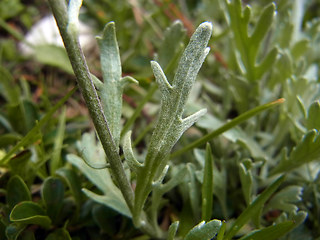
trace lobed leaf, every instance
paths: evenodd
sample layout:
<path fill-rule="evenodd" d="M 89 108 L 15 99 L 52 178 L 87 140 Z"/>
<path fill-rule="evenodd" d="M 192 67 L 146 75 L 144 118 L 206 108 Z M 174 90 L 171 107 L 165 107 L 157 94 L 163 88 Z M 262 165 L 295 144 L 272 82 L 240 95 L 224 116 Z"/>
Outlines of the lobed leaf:
<path fill-rule="evenodd" d="M 99 195 L 86 189 L 83 189 L 84 193 L 93 200 L 103 204 L 113 209 L 126 216 L 131 216 L 130 211 L 124 199 L 122 194 L 117 186 L 113 182 L 110 173 L 108 169 L 94 169 L 90 167 L 84 162 L 82 158 L 72 154 L 67 155 L 67 160 L 79 169 L 100 191 L 102 191 L 103 195 Z M 105 157 L 103 150 L 100 144 L 96 141 L 94 133 L 89 134 L 87 133 L 82 136 L 82 141 L 78 142 L 77 147 L 78 149 L 89 162 L 95 164 L 101 164 Z"/>
<path fill-rule="evenodd" d="M 138 219 L 146 199 L 151 190 L 153 181 L 159 178 L 169 159 L 169 155 L 172 148 L 184 132 L 188 128 L 201 116 L 205 113 L 205 110 L 200 111 L 182 120 L 182 116 L 187 99 L 196 78 L 196 76 L 209 50 L 207 46 L 209 40 L 212 32 L 212 27 L 211 23 L 205 22 L 199 26 L 193 35 L 180 60 L 177 71 L 171 85 L 168 81 L 159 64 L 154 61 L 151 64 L 155 76 L 161 92 L 161 106 L 158 120 L 155 129 L 153 133 L 148 147 L 148 151 L 144 165 L 139 171 L 137 181 L 135 203 L 135 212 L 134 216 Z"/>
<path fill-rule="evenodd" d="M 289 157 L 285 154 L 279 163 L 270 173 L 270 175 L 279 174 L 277 173 L 287 172 L 292 170 L 303 165 L 304 164 L 314 161 L 319 161 L 320 159 L 320 140 L 319 133 L 317 130 L 313 129 L 304 135 L 302 139 L 297 145 L 298 146 L 294 147 L 289 156 Z"/>
<path fill-rule="evenodd" d="M 230 1 L 226 0 L 226 2 L 229 24 L 232 30 L 234 41 L 236 48 L 236 58 L 240 69 L 244 75 L 245 75 L 249 82 L 254 82 L 260 79 L 270 68 L 276 59 L 278 52 L 276 48 L 269 52 L 260 65 L 257 62 L 258 52 L 262 45 L 263 40 L 266 36 L 272 24 L 275 13 L 275 5 L 272 3 L 266 6 L 263 10 L 256 24 L 252 34 L 250 36 L 248 26 L 251 19 L 251 7 L 247 6 L 243 9 L 240 0 Z"/>

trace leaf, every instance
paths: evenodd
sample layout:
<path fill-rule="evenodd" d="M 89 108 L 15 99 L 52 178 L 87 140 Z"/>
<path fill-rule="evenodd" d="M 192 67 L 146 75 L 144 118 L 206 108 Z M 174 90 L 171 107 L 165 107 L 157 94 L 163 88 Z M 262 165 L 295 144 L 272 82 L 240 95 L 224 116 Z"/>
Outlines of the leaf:
<path fill-rule="evenodd" d="M 214 177 L 213 186 L 213 193 L 218 199 L 222 209 L 221 210 L 224 216 L 227 216 L 226 195 L 227 197 L 227 187 L 226 172 L 224 167 L 220 170 L 217 168 L 213 162 L 213 179 Z M 204 170 L 205 161 L 206 157 L 206 151 L 198 149 L 195 149 L 194 152 L 195 158 L 199 163 L 201 167 L 201 170 L 197 171 L 196 172 L 197 180 L 202 184 L 203 184 L 204 172 L 207 170 Z"/>
<path fill-rule="evenodd" d="M 198 119 L 207 111 L 204 110 L 200 111 L 184 119 L 182 117 L 187 99 L 196 78 L 198 72 L 209 50 L 207 45 L 212 33 L 212 24 L 204 21 L 197 29 L 193 35 L 180 60 L 176 74 L 171 85 L 168 81 L 163 71 L 158 63 L 154 61 L 150 62 L 161 93 L 161 106 L 159 115 L 156 126 L 151 138 L 145 162 L 138 174 L 136 189 L 134 213 L 135 221 L 139 223 L 139 217 L 146 199 L 150 192 L 152 187 L 152 182 L 161 175 L 169 159 L 169 155 L 172 148 L 184 132 Z"/>
<path fill-rule="evenodd" d="M 219 231 L 220 228 L 222 224 L 220 220 L 212 220 L 206 223 L 203 221 L 197 225 L 192 229 L 189 232 L 185 237 L 184 239 L 187 240 L 209 240 L 213 238 Z"/>
<path fill-rule="evenodd" d="M 320 159 L 320 141 L 319 132 L 316 130 L 311 130 L 303 136 L 302 140 L 298 143 L 296 147 L 294 147 L 289 156 L 284 155 L 277 166 L 270 172 L 270 175 L 279 174 L 277 173 L 287 172 L 292 170 L 303 165 L 304 164 L 314 161 L 319 161 Z"/>
<path fill-rule="evenodd" d="M 73 74 L 72 66 L 71 65 L 67 54 L 64 48 L 56 45 L 52 45 L 46 44 L 48 45 L 37 45 L 34 49 L 35 53 L 35 57 L 37 61 L 43 64 L 52 66 L 57 67 L 61 69 L 70 74 Z"/>
<path fill-rule="evenodd" d="M 294 215 L 292 220 L 287 221 L 275 224 L 265 228 L 257 230 L 254 231 L 241 238 L 240 240 L 275 240 L 279 239 L 286 234 L 291 231 L 298 226 L 304 221 L 307 216 L 306 212 L 301 211 Z"/>
<path fill-rule="evenodd" d="M 68 231 L 66 229 L 62 228 L 61 228 L 59 229 L 58 229 L 48 235 L 45 239 L 46 240 L 72 240 L 71 236 L 70 236 Z"/>
<path fill-rule="evenodd" d="M 109 207 L 122 214 L 123 215 L 128 217 L 131 218 L 131 214 L 127 206 L 124 201 L 119 201 L 119 196 L 115 196 L 115 194 L 113 193 L 111 193 L 103 195 L 99 195 L 87 189 L 83 189 L 84 194 L 93 200 L 99 203 Z"/>
<path fill-rule="evenodd" d="M 6 227 L 5 233 L 7 237 L 8 240 L 16 240 L 22 232 L 26 227 L 26 225 L 24 224 L 16 223 L 12 223 Z"/>
<path fill-rule="evenodd" d="M 168 235 L 167 240 L 174 240 L 174 238 L 178 229 L 179 225 L 179 221 L 177 221 L 173 222 L 170 226 L 168 231 Z"/>
<path fill-rule="evenodd" d="M 188 188 L 187 193 L 189 196 L 190 203 L 191 207 L 191 211 L 189 214 L 193 215 L 193 219 L 197 220 L 200 219 L 200 195 L 201 195 L 197 180 L 196 179 L 196 169 L 194 164 L 190 163 L 188 163 L 187 166 L 189 178 L 189 180 L 187 183 Z"/>
<path fill-rule="evenodd" d="M 172 61 L 175 61 L 180 52 L 182 45 L 183 47 L 182 41 L 185 36 L 186 32 L 181 21 L 178 20 L 173 23 L 170 27 L 165 30 L 164 34 L 164 38 L 159 48 L 158 53 L 157 62 L 162 66 L 166 73 L 166 71 L 168 66 L 172 65 Z"/>
<path fill-rule="evenodd" d="M 7 195 L 6 200 L 7 198 L 7 203 L 11 209 L 18 203 L 24 201 L 31 201 L 31 194 L 27 186 L 21 177 L 17 175 L 16 175 L 12 177 L 11 177 L 7 185 Z"/>
<path fill-rule="evenodd" d="M 66 183 L 70 189 L 75 200 L 77 204 L 78 209 L 80 209 L 82 198 L 81 185 L 79 184 L 80 180 L 75 170 L 71 169 L 63 168 L 61 168 L 56 171 L 56 174 L 63 178 Z"/>
<path fill-rule="evenodd" d="M 297 42 L 292 46 L 291 50 L 291 54 L 295 61 L 297 61 L 300 57 L 305 56 L 305 54 L 308 50 L 310 47 L 310 41 L 308 39 L 304 39 Z"/>
<path fill-rule="evenodd" d="M 247 206 L 250 205 L 252 197 L 252 190 L 253 178 L 251 170 L 252 166 L 252 161 L 249 159 L 244 159 L 239 165 L 239 173 L 242 187 L 242 191 L 246 202 Z"/>
<path fill-rule="evenodd" d="M 52 176 L 58 168 L 61 167 L 62 164 L 61 159 L 61 154 L 64 137 L 66 125 L 66 109 L 64 106 L 63 108 L 59 118 L 59 124 L 57 130 L 57 131 L 54 142 L 53 151 L 51 159 L 49 162 L 50 168 L 50 172 Z"/>
<path fill-rule="evenodd" d="M 281 176 L 268 187 L 245 209 L 235 221 L 230 228 L 225 237 L 225 240 L 230 240 L 248 221 L 258 213 L 261 209 L 265 203 L 270 197 L 278 188 L 285 179 L 285 177 Z"/>
<path fill-rule="evenodd" d="M 236 0 L 232 1 L 226 0 L 226 2 L 229 24 L 233 34 L 234 42 L 236 49 L 236 58 L 240 69 L 244 75 L 245 75 L 249 82 L 254 82 L 258 80 L 269 70 L 267 67 L 272 65 L 272 60 L 275 60 L 277 54 L 277 50 L 272 50 L 267 56 L 260 67 L 257 63 L 258 52 L 261 47 L 262 43 L 272 24 L 275 13 L 275 5 L 272 3 L 266 6 L 262 11 L 251 36 L 249 34 L 248 25 L 250 24 L 251 8 L 250 6 L 246 6 L 243 11 L 242 5 L 240 0 Z"/>
<path fill-rule="evenodd" d="M 134 82 L 137 83 L 137 81 L 132 78 L 122 78 L 121 75 L 122 74 L 120 57 L 118 44 L 117 43 L 115 31 L 115 26 L 114 22 L 111 22 L 106 25 L 104 29 L 101 37 L 97 37 L 101 53 L 100 57 L 101 61 L 102 72 L 104 83 L 99 87 L 98 85 L 99 94 L 103 106 L 103 110 L 105 114 L 112 135 L 116 146 L 119 146 L 120 141 L 121 123 L 122 101 L 122 96 L 123 90 L 126 84 L 130 82 Z"/>
<path fill-rule="evenodd" d="M 90 191 L 86 189 L 83 189 L 84 193 L 88 196 L 93 200 L 103 204 L 115 210 L 124 215 L 129 217 L 131 216 L 130 211 L 124 199 L 122 194 L 118 188 L 113 182 L 110 173 L 108 169 L 94 169 L 90 167 L 84 162 L 82 158 L 72 154 L 67 154 L 67 160 L 75 166 L 103 193 L 103 195 L 99 195 Z M 77 148 L 87 160 L 91 163 L 96 164 L 101 164 L 105 158 L 105 154 L 102 148 L 101 144 L 96 141 L 94 133 L 87 133 L 82 136 L 82 141 L 77 142 Z"/>
<path fill-rule="evenodd" d="M 213 204 L 213 193 L 214 187 L 213 182 L 214 182 L 213 169 L 213 158 L 210 145 L 208 142 L 206 149 L 206 153 L 204 171 L 203 181 L 202 188 L 202 220 L 206 221 L 206 222 L 210 220 L 211 219 Z"/>
<path fill-rule="evenodd" d="M 288 213 L 295 212 L 299 209 L 298 208 L 295 203 L 297 203 L 301 201 L 302 200 L 302 196 L 303 188 L 299 186 L 289 186 L 277 192 L 268 203 L 264 211 L 265 212 L 271 209 L 276 209 L 284 211 Z"/>
<path fill-rule="evenodd" d="M 78 20 L 80 9 L 82 4 L 82 0 L 71 0 L 69 1 L 68 10 L 68 26 L 67 30 L 68 32 L 76 37 L 78 37 L 79 27 L 79 18 Z"/>
<path fill-rule="evenodd" d="M 19 223 L 30 224 L 39 225 L 45 228 L 49 228 L 51 224 L 51 221 L 49 217 L 45 215 L 45 211 L 41 208 L 39 204 L 32 202 L 28 201 L 24 201 L 16 205 L 12 210 L 10 215 L 10 219 L 12 222 Z"/>
<path fill-rule="evenodd" d="M 14 85 L 14 80 L 12 76 L 8 70 L 1 66 L 0 67 L 0 77 L 1 75 L 0 82 L 0 90 L 1 95 L 5 98 L 7 102 L 13 105 L 18 105 L 19 103 L 19 99 L 21 94 L 19 89 L 17 85 L 15 83 Z"/>
<path fill-rule="evenodd" d="M 314 129 L 318 129 L 316 130 L 320 131 L 320 102 L 318 101 L 316 101 L 312 103 L 309 108 L 308 111 L 306 122 L 306 125 L 309 130 Z"/>
<path fill-rule="evenodd" d="M 96 204 L 92 209 L 92 216 L 95 222 L 100 228 L 100 230 L 104 233 L 106 233 L 111 236 L 116 235 L 119 230 L 119 223 L 114 219 L 117 217 L 118 213 L 107 207 L 103 205 L 98 205 Z"/>
<path fill-rule="evenodd" d="M 54 223 L 56 223 L 59 217 L 63 205 L 64 195 L 64 186 L 62 182 L 59 178 L 51 177 L 47 178 L 46 178 L 42 186 L 41 193 L 41 195 L 45 205 L 47 214 L 51 219 Z"/>

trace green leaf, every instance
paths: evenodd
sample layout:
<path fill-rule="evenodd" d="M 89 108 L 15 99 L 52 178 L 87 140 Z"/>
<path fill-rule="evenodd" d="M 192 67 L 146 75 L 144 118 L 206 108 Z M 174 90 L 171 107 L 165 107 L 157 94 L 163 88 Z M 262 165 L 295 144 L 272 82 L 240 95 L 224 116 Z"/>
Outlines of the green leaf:
<path fill-rule="evenodd" d="M 18 175 L 25 179 L 30 178 L 32 178 L 32 175 L 35 173 L 32 173 L 32 169 L 30 166 L 30 159 L 32 154 L 31 151 L 27 150 L 24 150 L 11 159 L 8 165 L 13 173 Z"/>
<path fill-rule="evenodd" d="M 44 183 L 43 183 L 41 191 L 41 195 L 45 205 L 47 214 L 55 224 L 57 221 L 63 205 L 64 193 L 64 186 L 62 182 L 59 178 L 52 177 L 48 177 L 50 178 L 45 179 Z"/>
<path fill-rule="evenodd" d="M 269 71 L 268 66 L 272 65 L 272 60 L 276 59 L 277 50 L 273 50 L 269 53 L 260 67 L 257 63 L 258 52 L 262 45 L 263 41 L 272 25 L 275 11 L 275 5 L 272 3 L 266 6 L 262 11 L 251 36 L 249 35 L 248 26 L 250 23 L 251 7 L 246 6 L 244 10 L 242 8 L 242 4 L 240 0 L 236 0 L 232 1 L 226 0 L 226 2 L 229 24 L 233 34 L 234 42 L 236 49 L 235 53 L 239 68 L 246 77 L 249 82 L 254 82 L 260 79 L 265 73 Z"/>
<path fill-rule="evenodd" d="M 61 167 L 62 163 L 61 162 L 61 154 L 64 137 L 66 125 L 66 109 L 67 108 L 63 107 L 59 119 L 59 124 L 57 129 L 57 133 L 55 137 L 54 143 L 52 156 L 50 162 L 49 160 L 50 168 L 50 172 L 52 176 L 58 168 Z"/>
<path fill-rule="evenodd" d="M 187 184 L 188 188 L 187 193 L 188 193 L 191 207 L 191 212 L 188 214 L 193 215 L 193 219 L 198 222 L 198 221 L 200 218 L 200 210 L 201 212 L 200 205 L 200 198 L 201 194 L 200 189 L 198 183 L 196 179 L 196 169 L 194 164 L 190 163 L 188 163 L 187 166 L 189 178 L 189 182 Z"/>
<path fill-rule="evenodd" d="M 131 215 L 130 211 L 124 199 L 122 194 L 118 188 L 113 182 L 110 173 L 108 169 L 94 169 L 90 167 L 85 163 L 83 159 L 73 154 L 67 155 L 67 160 L 75 166 L 105 195 L 99 195 L 90 191 L 86 189 L 83 189 L 84 193 L 93 200 L 103 204 L 109 207 L 126 216 L 130 217 Z M 77 147 L 80 153 L 81 152 L 83 157 L 87 159 L 87 161 L 96 165 L 98 164 L 102 164 L 102 161 L 105 161 L 105 154 L 101 145 L 95 138 L 95 133 L 87 133 L 82 136 L 82 141 L 77 142 Z"/>
<path fill-rule="evenodd" d="M 95 222 L 100 228 L 103 233 L 107 233 L 111 236 L 116 235 L 119 230 L 119 223 L 114 219 L 117 217 L 118 213 L 107 207 L 103 205 L 97 204 L 92 208 L 92 216 Z"/>
<path fill-rule="evenodd" d="M 120 141 L 121 125 L 122 97 L 123 90 L 126 84 L 130 82 L 134 82 L 137 83 L 137 81 L 132 78 L 122 78 L 121 75 L 122 74 L 120 56 L 119 52 L 119 48 L 117 42 L 115 30 L 115 26 L 114 22 L 109 22 L 105 27 L 103 31 L 102 36 L 97 38 L 99 45 L 101 53 L 101 62 L 103 78 L 104 82 L 103 85 L 99 85 L 97 86 L 103 107 L 104 112 L 112 135 L 116 146 L 119 146 Z"/>
<path fill-rule="evenodd" d="M 181 21 L 175 21 L 170 27 L 166 29 L 164 33 L 164 37 L 163 41 L 162 41 L 158 51 L 158 56 L 156 60 L 163 68 L 167 74 L 167 67 L 169 67 L 175 64 L 172 64 L 172 61 L 176 61 L 177 57 L 179 54 L 183 45 L 182 41 L 185 36 L 186 32 Z"/>
<path fill-rule="evenodd" d="M 297 203 L 301 201 L 303 199 L 301 199 L 303 188 L 299 186 L 289 186 L 277 192 L 268 203 L 264 211 L 265 212 L 266 212 L 271 209 L 276 209 L 284 211 L 288 213 L 295 212 L 299 209 L 298 208 L 295 203 Z"/>
<path fill-rule="evenodd" d="M 294 215 L 294 216 L 292 220 L 287 221 L 275 224 L 271 226 L 262 229 L 256 230 L 248 234 L 240 239 L 241 240 L 275 240 L 279 239 L 286 234 L 302 223 L 305 219 L 307 215 L 306 212 L 301 211 Z"/>
<path fill-rule="evenodd" d="M 179 221 L 177 221 L 173 222 L 170 226 L 168 231 L 168 235 L 167 240 L 174 240 L 174 238 L 177 232 L 179 225 Z"/>
<path fill-rule="evenodd" d="M 82 198 L 82 194 L 81 189 L 80 180 L 75 170 L 71 169 L 63 168 L 61 168 L 56 171 L 56 174 L 63 178 L 63 179 L 66 183 L 70 189 L 75 200 L 77 204 L 78 209 L 80 209 L 81 205 Z"/>
<path fill-rule="evenodd" d="M 242 187 L 242 191 L 246 202 L 247 206 L 250 205 L 252 197 L 252 190 L 253 178 L 251 170 L 252 166 L 252 161 L 249 159 L 244 159 L 239 165 L 239 171 L 240 179 Z"/>
<path fill-rule="evenodd" d="M 58 229 L 48 235 L 45 239 L 46 240 L 72 240 L 71 236 L 70 236 L 68 231 L 66 229 L 62 228 L 61 228 L 59 229 Z"/>
<path fill-rule="evenodd" d="M 293 47 L 291 49 L 291 54 L 295 61 L 297 61 L 300 57 L 305 56 L 306 53 L 310 47 L 310 41 L 308 39 L 304 39 L 295 43 Z"/>
<path fill-rule="evenodd" d="M 80 9 L 82 4 L 82 0 L 70 0 L 68 6 L 68 28 L 67 30 L 68 32 L 76 37 L 78 37 L 79 29 L 79 18 L 78 20 Z"/>
<path fill-rule="evenodd" d="M 221 227 L 222 224 L 220 220 L 212 220 L 206 223 L 203 221 L 197 225 L 192 229 L 189 232 L 185 237 L 184 239 L 187 240 L 209 240 L 213 238 L 219 231 Z"/>
<path fill-rule="evenodd" d="M 61 69 L 70 74 L 73 74 L 72 66 L 71 65 L 67 54 L 65 49 L 62 47 L 55 45 L 51 45 L 47 44 L 49 45 L 38 45 L 34 47 L 36 60 L 43 64 L 52 66 L 57 67 Z"/>
<path fill-rule="evenodd" d="M 258 213 L 266 202 L 270 197 L 278 188 L 285 179 L 285 176 L 281 176 L 268 187 L 245 209 L 235 221 L 230 228 L 225 237 L 225 240 L 230 240 L 248 221 Z"/>
<path fill-rule="evenodd" d="M 7 102 L 13 105 L 17 105 L 19 104 L 20 94 L 21 94 L 19 89 L 18 86 L 14 84 L 14 80 L 12 76 L 8 70 L 1 66 L 0 67 L 0 77 L 1 75 L 0 82 L 0 90 L 1 95 L 5 98 Z"/>
<path fill-rule="evenodd" d="M 12 222 L 19 223 L 30 224 L 39 225 L 45 228 L 49 228 L 51 224 L 51 220 L 47 215 L 46 217 L 45 211 L 41 208 L 39 204 L 33 202 L 25 201 L 16 205 L 12 210 L 10 215 L 10 219 Z"/>
<path fill-rule="evenodd" d="M 209 51 L 207 45 L 212 33 L 212 24 L 204 21 L 197 29 L 193 35 L 180 60 L 176 74 L 171 85 L 167 80 L 165 75 L 158 63 L 154 61 L 151 62 L 151 66 L 160 89 L 161 95 L 161 106 L 159 115 L 156 126 L 151 138 L 146 159 L 143 166 L 137 175 L 137 183 L 135 193 L 134 221 L 139 222 L 140 215 L 145 201 L 151 190 L 153 181 L 159 178 L 168 162 L 170 152 L 172 148 L 184 132 L 206 112 L 206 110 L 202 110 L 184 119 L 182 117 L 187 99 L 193 85 L 196 79 L 197 74 Z"/>
<path fill-rule="evenodd" d="M 21 202 L 24 201 L 31 201 L 31 194 L 27 186 L 21 177 L 17 175 L 16 175 L 12 177 L 11 177 L 7 185 L 7 196 L 6 198 L 9 206 L 11 210 L 16 204 Z"/>
<path fill-rule="evenodd" d="M 214 191 L 213 184 L 214 179 L 213 172 L 213 158 L 210 145 L 209 142 L 206 147 L 206 155 L 205 159 L 204 172 L 202 188 L 202 220 L 206 221 L 206 222 L 210 220 L 211 219 L 213 204 L 213 189 Z"/>
<path fill-rule="evenodd" d="M 6 227 L 5 233 L 8 240 L 16 240 L 22 232 L 26 227 L 26 225 L 24 224 L 16 223 L 12 223 Z"/>
<path fill-rule="evenodd" d="M 1 134 L 0 139 L 0 148 L 5 148 L 16 143 L 17 141 L 21 140 L 21 136 L 19 134 L 13 133 L 9 133 L 7 134 Z"/>
<path fill-rule="evenodd" d="M 320 131 L 320 102 L 318 101 L 316 101 L 312 103 L 309 108 L 308 111 L 306 122 L 306 125 L 309 130 L 314 129 L 318 129 L 316 130 Z"/>
<path fill-rule="evenodd" d="M 109 207 L 122 214 L 123 215 L 128 217 L 131 218 L 131 214 L 127 206 L 124 201 L 125 200 L 119 201 L 119 199 L 120 197 L 116 195 L 118 193 L 111 193 L 103 195 L 99 195 L 87 189 L 83 189 L 84 194 L 93 200 L 99 203 Z M 116 189 L 112 190 L 115 191 L 115 190 Z"/>
<path fill-rule="evenodd" d="M 294 147 L 289 156 L 289 157 L 285 155 L 283 157 L 279 163 L 270 173 L 270 175 L 279 174 L 277 173 L 287 172 L 292 170 L 303 165 L 304 164 L 314 161 L 319 161 L 320 159 L 320 141 L 319 132 L 316 130 L 312 130 L 303 136 L 302 140 L 298 143 L 296 147 Z"/>
<path fill-rule="evenodd" d="M 225 167 L 220 170 L 217 168 L 213 162 L 213 179 L 214 177 L 213 186 L 213 193 L 218 199 L 220 203 L 222 209 L 221 210 L 224 216 L 227 216 L 226 195 L 227 197 L 227 181 Z M 206 151 L 198 149 L 195 149 L 194 152 L 195 159 L 198 161 L 201 167 L 201 170 L 197 171 L 196 172 L 197 180 L 202 184 L 203 184 L 204 172 L 207 170 L 204 170 L 205 166 L 206 156 Z"/>

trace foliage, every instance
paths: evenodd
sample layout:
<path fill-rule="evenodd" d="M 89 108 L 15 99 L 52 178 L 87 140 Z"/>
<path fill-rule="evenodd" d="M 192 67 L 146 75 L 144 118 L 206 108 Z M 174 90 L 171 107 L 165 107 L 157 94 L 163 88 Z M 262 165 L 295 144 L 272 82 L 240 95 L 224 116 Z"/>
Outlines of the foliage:
<path fill-rule="evenodd" d="M 48 0 L 51 9 L 37 1 L 30 3 L 17 0 L 0 2 L 0 97 L 0 172 L 1 196 L 0 239 L 185 239 L 189 240 L 202 239 L 315 239 L 319 237 L 320 196 L 319 105 L 320 88 L 318 76 L 319 68 L 320 38 L 317 0 L 263 1 L 218 0 L 214 1 L 128 1 L 70 0 L 68 7 L 65 0 Z M 59 44 L 31 42 L 24 35 L 36 22 L 39 12 L 40 8 L 46 16 L 51 10 L 55 16 L 66 50 Z M 90 24 L 90 36 L 101 31 L 96 42 L 86 45 L 82 42 L 84 23 Z M 32 55 L 24 55 L 23 45 L 32 49 Z M 76 92 L 75 79 L 81 93 Z"/>

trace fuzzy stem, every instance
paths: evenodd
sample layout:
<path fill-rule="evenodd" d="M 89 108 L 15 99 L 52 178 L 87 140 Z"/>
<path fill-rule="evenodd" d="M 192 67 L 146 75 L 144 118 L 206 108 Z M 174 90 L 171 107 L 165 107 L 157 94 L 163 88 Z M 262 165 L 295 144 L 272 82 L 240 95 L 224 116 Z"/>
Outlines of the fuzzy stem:
<path fill-rule="evenodd" d="M 118 152 L 118 148 L 115 144 L 103 111 L 102 106 L 91 78 L 91 76 L 78 40 L 78 36 L 68 31 L 67 7 L 65 1 L 66 0 L 48 0 L 58 26 L 67 52 L 81 92 L 85 101 L 97 132 L 109 162 L 116 182 L 121 191 L 128 206 L 131 211 L 133 210 L 134 192 L 127 178 Z"/>

